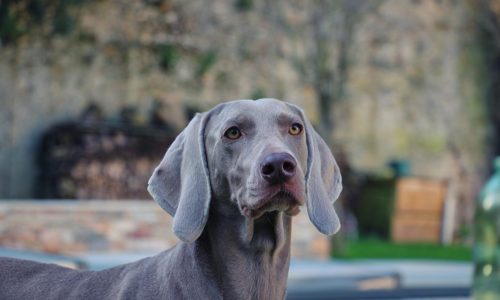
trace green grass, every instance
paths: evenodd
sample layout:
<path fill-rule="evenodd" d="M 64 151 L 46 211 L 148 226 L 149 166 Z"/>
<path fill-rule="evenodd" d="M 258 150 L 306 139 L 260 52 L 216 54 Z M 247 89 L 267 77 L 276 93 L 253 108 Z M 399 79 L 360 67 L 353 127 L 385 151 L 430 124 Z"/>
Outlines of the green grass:
<path fill-rule="evenodd" d="M 378 240 L 366 239 L 354 242 L 349 242 L 346 246 L 345 254 L 343 254 L 338 258 L 353 259 L 428 259 L 447 260 L 470 261 L 472 260 L 472 251 L 470 248 L 463 246 L 443 246 L 434 244 L 420 243 L 410 243 L 398 244 Z M 335 253 L 333 250 L 333 257 L 338 257 Z"/>

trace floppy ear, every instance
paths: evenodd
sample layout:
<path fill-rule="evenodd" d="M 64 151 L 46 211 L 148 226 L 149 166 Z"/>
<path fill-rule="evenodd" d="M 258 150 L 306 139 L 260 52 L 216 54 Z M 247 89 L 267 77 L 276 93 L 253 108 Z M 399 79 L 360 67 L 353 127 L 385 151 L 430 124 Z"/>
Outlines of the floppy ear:
<path fill-rule="evenodd" d="M 340 228 L 340 222 L 334 208 L 333 204 L 340 194 L 342 189 L 342 180 L 339 168 L 328 146 L 315 130 L 306 117 L 303 111 L 297 107 L 304 121 L 308 154 L 306 177 L 306 190 L 308 199 L 306 203 L 309 217 L 311 221 L 320 232 L 327 235 L 331 235 L 337 232 Z"/>
<path fill-rule="evenodd" d="M 148 190 L 156 202 L 173 217 L 173 231 L 180 239 L 186 242 L 192 242 L 200 236 L 208 219 L 209 208 L 211 193 L 208 169 L 206 159 L 204 141 L 204 129 L 208 118 L 206 113 L 196 115 L 182 132 L 176 138 L 155 170 L 148 183 Z"/>

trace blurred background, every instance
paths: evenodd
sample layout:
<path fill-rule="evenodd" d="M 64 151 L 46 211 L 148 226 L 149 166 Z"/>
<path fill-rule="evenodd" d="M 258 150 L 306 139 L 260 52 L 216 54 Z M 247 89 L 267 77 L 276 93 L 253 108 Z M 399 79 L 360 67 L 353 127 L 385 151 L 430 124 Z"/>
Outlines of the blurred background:
<path fill-rule="evenodd" d="M 194 114 L 227 100 L 273 97 L 300 105 L 332 149 L 343 172 L 344 192 L 336 205 L 343 223 L 343 231 L 331 240 L 316 233 L 303 214 L 295 219 L 292 266 L 290 284 L 300 288 L 300 281 L 325 275 L 325 285 L 340 291 L 352 286 L 364 290 L 445 286 L 466 298 L 471 281 L 474 208 L 478 193 L 492 171 L 491 160 L 500 153 L 500 0 L 333 0 L 329 1 L 281 0 L 178 0 L 1 0 L 0 9 L 0 246 L 6 255 L 53 259 L 87 268 L 101 268 L 160 251 L 177 243 L 170 229 L 170 217 L 158 208 L 146 191 L 147 180 L 173 139 Z"/>

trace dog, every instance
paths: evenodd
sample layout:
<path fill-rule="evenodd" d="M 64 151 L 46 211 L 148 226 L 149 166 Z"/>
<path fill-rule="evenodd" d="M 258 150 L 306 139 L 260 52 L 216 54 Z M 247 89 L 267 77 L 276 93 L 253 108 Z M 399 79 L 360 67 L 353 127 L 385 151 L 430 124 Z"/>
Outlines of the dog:
<path fill-rule="evenodd" d="M 340 229 L 340 223 L 333 206 L 342 189 L 340 170 L 328 147 L 314 129 L 299 107 L 274 99 L 238 100 L 220 104 L 207 112 L 196 115 L 174 141 L 148 182 L 148 190 L 156 202 L 173 217 L 173 230 L 181 241 L 174 247 L 155 256 L 101 271 L 74 270 L 50 264 L 0 257 L 0 299 L 224 299 L 284 299 L 290 259 L 291 219 L 305 205 L 311 221 L 320 232 L 331 236 Z"/>

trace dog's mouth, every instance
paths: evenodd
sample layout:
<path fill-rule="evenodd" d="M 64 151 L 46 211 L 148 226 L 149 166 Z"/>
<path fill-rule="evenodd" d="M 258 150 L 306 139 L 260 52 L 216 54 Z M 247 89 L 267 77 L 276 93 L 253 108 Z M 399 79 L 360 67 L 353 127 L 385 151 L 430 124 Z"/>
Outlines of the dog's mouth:
<path fill-rule="evenodd" d="M 297 215 L 300 211 L 300 207 L 303 203 L 293 192 L 288 189 L 282 187 L 272 195 L 259 201 L 254 205 L 250 206 L 245 204 L 241 206 L 241 210 L 244 216 L 248 218 L 257 219 L 261 217 L 265 214 L 277 211 L 282 211 L 289 216 L 293 216 Z"/>

